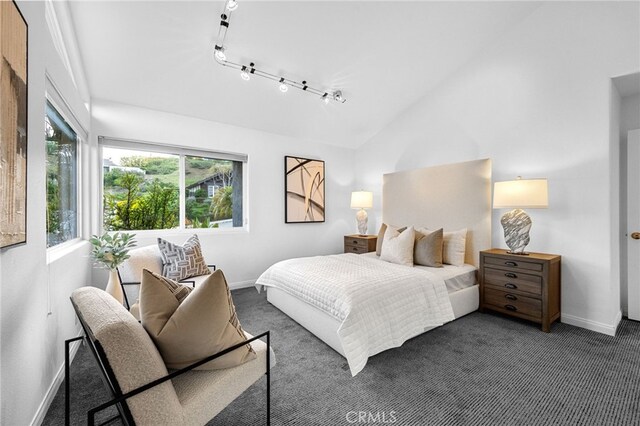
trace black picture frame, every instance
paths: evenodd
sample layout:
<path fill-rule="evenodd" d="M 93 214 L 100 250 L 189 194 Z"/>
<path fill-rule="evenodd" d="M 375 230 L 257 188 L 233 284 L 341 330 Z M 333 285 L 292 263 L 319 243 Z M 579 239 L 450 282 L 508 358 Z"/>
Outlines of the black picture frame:
<path fill-rule="evenodd" d="M 285 197 L 285 223 L 324 223 L 326 214 L 325 191 L 325 161 L 294 156 L 284 156 Z"/>

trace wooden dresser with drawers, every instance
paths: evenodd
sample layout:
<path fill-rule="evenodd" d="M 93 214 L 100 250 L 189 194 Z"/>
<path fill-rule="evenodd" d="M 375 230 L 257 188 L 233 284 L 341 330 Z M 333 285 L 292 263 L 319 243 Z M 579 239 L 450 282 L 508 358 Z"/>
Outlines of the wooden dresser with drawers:
<path fill-rule="evenodd" d="M 377 235 L 360 235 L 357 234 L 353 235 L 344 235 L 344 253 L 352 253 L 361 254 L 371 252 L 376 250 Z"/>
<path fill-rule="evenodd" d="M 480 252 L 480 269 L 479 273 L 480 289 L 480 311 L 491 310 L 508 315 L 540 323 L 543 331 L 549 332 L 551 323 L 560 318 L 561 274 L 561 256 L 552 254 L 532 253 L 525 255 L 513 255 L 502 249 L 491 249 Z"/>

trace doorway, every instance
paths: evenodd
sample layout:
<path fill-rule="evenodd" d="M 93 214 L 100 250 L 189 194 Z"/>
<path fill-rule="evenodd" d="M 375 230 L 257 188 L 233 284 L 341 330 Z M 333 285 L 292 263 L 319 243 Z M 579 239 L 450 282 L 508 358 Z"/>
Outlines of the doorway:
<path fill-rule="evenodd" d="M 628 132 L 627 143 L 627 230 L 626 234 L 627 254 L 627 315 L 629 319 L 640 321 L 640 167 L 637 166 L 640 164 L 640 129 L 636 129 Z"/>
<path fill-rule="evenodd" d="M 619 119 L 620 187 L 620 243 L 619 247 L 620 255 L 620 304 L 623 315 L 633 319 L 640 320 L 640 239 L 636 240 L 631 238 L 632 233 L 636 231 L 640 232 L 640 213 L 629 212 L 630 204 L 630 194 L 640 194 L 640 158 L 633 160 L 629 157 L 635 155 L 633 149 L 637 150 L 640 157 L 640 144 L 629 139 L 635 129 L 636 134 L 640 134 L 640 104 L 640 72 L 619 77 L 613 78 L 613 85 L 619 95 Z M 630 301 L 633 305 L 630 311 Z M 628 151 L 629 147 L 633 151 Z M 639 177 L 634 177 L 636 173 Z"/>

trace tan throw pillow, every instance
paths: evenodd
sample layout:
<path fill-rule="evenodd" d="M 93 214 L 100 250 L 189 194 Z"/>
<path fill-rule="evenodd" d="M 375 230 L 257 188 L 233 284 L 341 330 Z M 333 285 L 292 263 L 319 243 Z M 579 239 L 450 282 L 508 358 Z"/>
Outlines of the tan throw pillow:
<path fill-rule="evenodd" d="M 414 259 L 414 264 L 432 267 L 443 267 L 443 229 L 441 228 L 435 231 L 431 231 L 424 228 L 418 228 L 415 232 Z"/>
<path fill-rule="evenodd" d="M 387 227 L 388 226 L 384 223 L 383 222 L 379 230 L 377 239 L 376 244 L 376 255 L 379 256 L 381 255 L 382 246 L 383 244 L 383 240 Z"/>
<path fill-rule="evenodd" d="M 458 266 L 463 266 L 465 260 L 466 240 L 467 228 L 464 228 L 457 231 L 449 232 L 444 232 L 443 237 L 444 240 L 443 245 L 443 263 Z"/>
<path fill-rule="evenodd" d="M 162 259 L 163 266 L 162 271 L 162 275 L 176 281 L 180 281 L 190 277 L 205 275 L 211 273 L 203 257 L 201 248 L 198 237 L 194 233 L 182 246 L 172 243 L 161 238 L 158 238 L 158 245 Z"/>
<path fill-rule="evenodd" d="M 148 271 L 144 269 L 140 290 L 140 315 L 142 324 L 156 345 L 167 367 L 173 369 L 182 368 L 234 345 L 247 339 L 238 320 L 227 283 L 223 273 L 219 270 L 209 276 L 204 282 L 194 289 Z M 230 368 L 256 358 L 256 354 L 249 344 L 196 368 L 202 370 Z"/>
<path fill-rule="evenodd" d="M 409 266 L 413 266 L 413 251 L 415 236 L 414 228 L 412 226 L 401 232 L 396 227 L 388 226 L 384 236 L 384 240 L 381 252 L 380 259 L 393 263 Z"/>
<path fill-rule="evenodd" d="M 381 256 L 381 254 L 383 243 L 384 236 L 387 229 L 387 224 L 383 223 L 380 228 L 377 239 L 376 244 L 376 254 L 377 256 Z M 398 228 L 398 232 L 402 232 L 408 228 L 405 227 L 400 227 L 402 228 Z"/>

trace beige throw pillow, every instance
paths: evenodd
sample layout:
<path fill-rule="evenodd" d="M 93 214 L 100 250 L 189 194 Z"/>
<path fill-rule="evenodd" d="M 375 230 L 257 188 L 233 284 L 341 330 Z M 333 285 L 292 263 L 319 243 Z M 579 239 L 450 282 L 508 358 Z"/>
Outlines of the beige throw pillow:
<path fill-rule="evenodd" d="M 410 266 L 413 266 L 413 251 L 415 236 L 414 228 L 412 226 L 401 232 L 398 228 L 393 227 L 389 225 L 386 230 L 382 247 L 380 259 L 393 263 Z"/>
<path fill-rule="evenodd" d="M 140 316 L 142 324 L 156 345 L 168 368 L 177 369 L 182 368 L 245 340 L 245 335 L 238 320 L 225 277 L 221 270 L 216 271 L 201 284 L 194 289 L 144 269 L 140 290 Z M 248 344 L 197 368 L 201 370 L 221 369 L 237 366 L 255 358 L 256 354 Z"/>
<path fill-rule="evenodd" d="M 463 266 L 465 262 L 466 239 L 467 229 L 466 227 L 457 231 L 449 232 L 444 232 L 443 237 L 444 240 L 443 245 L 443 263 L 450 264 L 456 266 Z"/>
<path fill-rule="evenodd" d="M 381 254 L 383 243 L 384 236 L 387 228 L 387 224 L 383 223 L 380 228 L 377 239 L 376 244 L 376 254 L 377 256 L 381 256 Z M 397 228 L 400 233 L 407 229 L 405 228 L 407 227 L 400 227 L 402 228 Z"/>
<path fill-rule="evenodd" d="M 418 228 L 415 232 L 414 259 L 414 264 L 432 267 L 443 267 L 443 229 L 441 228 L 435 231 L 431 231 L 425 228 Z"/>
<path fill-rule="evenodd" d="M 379 256 L 381 255 L 381 251 L 383 243 L 383 239 L 387 228 L 387 225 L 383 222 L 379 230 L 377 239 L 376 244 L 376 255 Z"/>

